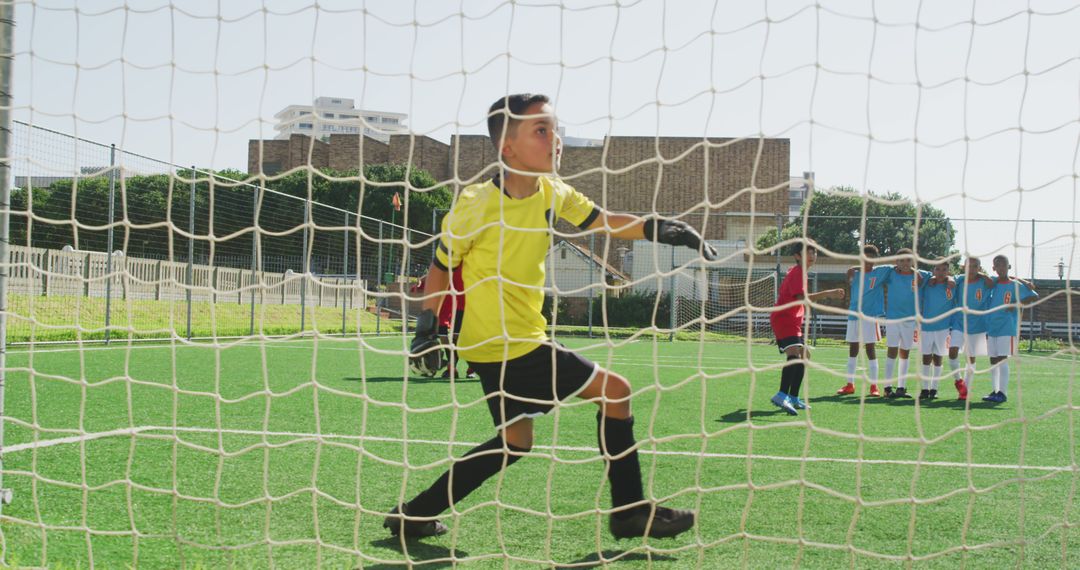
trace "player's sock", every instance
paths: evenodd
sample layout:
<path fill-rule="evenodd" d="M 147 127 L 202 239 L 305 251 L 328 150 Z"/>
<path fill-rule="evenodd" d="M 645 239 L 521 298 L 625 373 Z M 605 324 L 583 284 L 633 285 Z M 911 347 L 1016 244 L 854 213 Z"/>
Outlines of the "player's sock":
<path fill-rule="evenodd" d="M 788 389 L 784 392 L 793 399 L 798 397 L 805 369 L 805 364 L 797 357 L 789 357 L 786 365 L 783 371 L 783 375 L 787 377 L 787 381 Z"/>
<path fill-rule="evenodd" d="M 868 360 L 868 374 L 869 380 L 871 384 L 877 384 L 878 380 L 879 372 L 879 365 L 877 359 Z"/>
<path fill-rule="evenodd" d="M 962 374 L 959 368 L 959 359 L 949 359 L 949 367 L 951 372 L 956 380 L 962 380 Z"/>
<path fill-rule="evenodd" d="M 930 369 L 931 369 L 930 365 L 925 364 L 921 366 L 922 376 L 922 389 L 926 390 L 930 388 L 930 373 L 931 375 Z"/>
<path fill-rule="evenodd" d="M 898 385 L 899 388 L 906 388 L 906 378 L 908 370 L 909 360 L 906 358 L 901 358 L 899 362 Z"/>
<path fill-rule="evenodd" d="M 931 380 L 931 384 L 930 388 L 933 390 L 937 390 L 939 386 L 940 379 L 942 374 L 943 367 L 936 365 L 933 368 Z"/>
<path fill-rule="evenodd" d="M 992 392 L 996 392 L 999 391 L 999 375 L 1000 367 L 997 365 L 991 365 L 991 380 Z"/>
<path fill-rule="evenodd" d="M 999 386 L 998 391 L 1004 394 L 1007 392 L 1010 374 L 1009 361 L 1006 359 L 1001 361 L 999 365 L 998 381 Z"/>
<path fill-rule="evenodd" d="M 964 376 L 964 381 L 966 389 L 970 390 L 974 378 L 975 370 L 975 364 L 969 361 L 965 367 Z"/>
<path fill-rule="evenodd" d="M 503 440 L 501 436 L 497 436 L 469 451 L 427 489 L 407 504 L 407 511 L 410 515 L 424 517 L 437 516 L 478 488 L 486 480 L 517 461 L 528 450 L 519 448 L 511 444 L 505 446 L 511 453 L 503 452 Z"/>
<path fill-rule="evenodd" d="M 599 447 L 607 464 L 607 474 L 609 481 L 613 507 L 618 507 L 640 501 L 644 498 L 640 465 L 637 449 L 631 450 L 635 443 L 633 432 L 634 418 L 617 419 L 597 413 Z M 633 509 L 615 513 L 616 517 L 622 518 L 635 514 Z"/>
<path fill-rule="evenodd" d="M 855 357 L 849 357 L 846 370 L 847 372 L 847 382 L 850 384 L 854 384 L 856 378 L 857 364 L 857 356 Z"/>
<path fill-rule="evenodd" d="M 885 370 L 885 378 L 884 383 L 886 387 L 891 386 L 893 381 L 895 368 L 896 368 L 896 358 L 887 357 L 886 361 Z"/>

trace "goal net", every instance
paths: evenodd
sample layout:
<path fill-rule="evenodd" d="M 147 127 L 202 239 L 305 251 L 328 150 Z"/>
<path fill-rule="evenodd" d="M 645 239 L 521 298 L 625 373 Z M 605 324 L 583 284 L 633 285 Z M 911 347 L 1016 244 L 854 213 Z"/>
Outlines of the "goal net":
<path fill-rule="evenodd" d="M 1045 3 L 542 1 L 427 2 L 115 0 L 0 0 L 0 544 L 0 565 L 15 567 L 692 567 L 1077 566 L 1075 300 L 1077 161 L 1077 6 Z M 405 541 L 383 526 L 390 509 L 413 498 L 496 433 L 488 403 L 517 378 L 474 377 L 463 345 L 433 378 L 412 373 L 408 355 L 425 295 L 423 280 L 449 239 L 464 189 L 503 174 L 514 153 L 497 151 L 488 137 L 488 108 L 500 96 L 527 91 L 547 93 L 558 117 L 559 177 L 602 211 L 685 221 L 718 256 L 582 224 L 573 208 L 538 210 L 523 223 L 509 189 L 482 233 L 500 270 L 464 284 L 469 315 L 504 315 L 541 302 L 546 339 L 628 380 L 635 445 L 618 459 L 599 453 L 596 402 L 573 397 L 534 418 L 532 448 L 439 516 L 447 534 Z M 694 528 L 672 538 L 615 539 L 609 469 L 635 452 L 646 502 L 695 512 Z M 802 290 L 805 375 L 795 401 L 776 390 L 792 386 L 771 322 L 793 269 L 807 261 L 800 244 L 818 246 Z M 995 322 L 993 365 L 981 349 L 949 354 L 966 333 L 954 330 L 936 355 L 913 338 L 952 315 Z M 929 306 L 929 274 L 903 282 L 909 257 L 922 272 L 947 259 L 952 305 Z M 849 357 L 849 318 L 861 311 L 891 337 Z M 863 274 L 886 293 L 880 306 L 850 293 Z M 486 343 L 516 342 L 514 317 L 499 319 Z M 902 384 L 915 399 L 871 397 L 871 385 Z M 527 283 L 509 271 L 526 249 L 537 254 Z M 973 257 L 982 267 L 967 277 L 962 268 Z M 547 246 L 517 247 L 540 234 Z"/>

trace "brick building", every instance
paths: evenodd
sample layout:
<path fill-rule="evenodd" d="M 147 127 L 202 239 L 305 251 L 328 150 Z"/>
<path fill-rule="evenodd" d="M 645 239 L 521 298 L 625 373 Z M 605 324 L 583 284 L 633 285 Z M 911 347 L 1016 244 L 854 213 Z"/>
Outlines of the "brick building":
<path fill-rule="evenodd" d="M 735 212 L 756 212 L 766 217 L 755 222 L 755 232 L 775 226 L 769 220 L 789 212 L 789 139 L 708 139 L 684 137 L 608 137 L 603 147 L 564 147 L 560 175 L 603 207 L 613 211 L 635 212 L 690 213 L 685 219 L 705 232 L 707 239 L 746 239 L 750 222 L 748 217 L 710 216 L 708 223 L 702 224 L 702 213 Z M 251 140 L 249 144 L 248 173 L 272 176 L 308 165 L 339 170 L 357 169 L 363 164 L 410 162 L 440 180 L 457 187 L 491 176 L 497 164 L 497 154 L 486 135 L 459 135 L 448 144 L 425 136 L 392 135 L 388 144 L 357 135 L 332 134 L 326 143 L 296 133 L 286 140 Z"/>

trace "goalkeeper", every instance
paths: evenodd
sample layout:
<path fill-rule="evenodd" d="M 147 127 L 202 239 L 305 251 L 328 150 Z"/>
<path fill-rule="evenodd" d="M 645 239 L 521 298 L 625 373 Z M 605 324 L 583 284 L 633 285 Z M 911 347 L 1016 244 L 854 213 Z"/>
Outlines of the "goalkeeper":
<path fill-rule="evenodd" d="M 556 121 L 547 96 L 520 93 L 499 99 L 489 108 L 488 131 L 501 159 L 502 174 L 463 189 L 443 222 L 440 242 L 428 275 L 426 298 L 411 347 L 410 363 L 422 373 L 430 373 L 429 357 L 439 353 L 435 315 L 451 269 L 461 267 L 469 296 L 457 349 L 478 373 L 497 435 L 469 451 L 416 498 L 394 508 L 383 524 L 393 534 L 413 538 L 444 534 L 448 527 L 434 519 L 506 467 L 518 461 L 533 446 L 533 421 L 572 396 L 592 400 L 598 405 L 597 432 L 613 503 L 609 529 L 616 538 L 675 536 L 693 527 L 696 518 L 692 511 L 662 507 L 645 500 L 630 404 L 631 385 L 624 377 L 599 366 L 551 341 L 545 333 L 547 322 L 540 312 L 544 298 L 545 262 L 555 221 L 560 218 L 584 230 L 602 230 L 619 239 L 645 239 L 697 249 L 707 261 L 717 256 L 692 227 L 680 221 L 607 213 L 556 176 L 561 150 Z"/>

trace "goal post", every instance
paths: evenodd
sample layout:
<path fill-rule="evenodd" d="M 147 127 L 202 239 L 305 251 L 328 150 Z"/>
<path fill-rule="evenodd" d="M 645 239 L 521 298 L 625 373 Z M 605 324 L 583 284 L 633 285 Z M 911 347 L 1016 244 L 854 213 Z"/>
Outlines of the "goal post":
<path fill-rule="evenodd" d="M 0 567 L 472 568 L 1078 567 L 1077 446 L 1080 329 L 1078 223 L 1077 33 L 1080 7 L 1020 1 L 955 2 L 497 0 L 493 2 L 98 0 L 0 0 Z M 430 266 L 461 274 L 467 308 L 414 345 Z M 527 124 L 520 113 L 493 145 L 491 103 L 524 90 L 545 92 L 554 115 Z M 695 523 L 675 536 L 651 536 L 619 516 L 628 496 L 671 520 Z M 429 537 L 403 541 L 391 510 L 423 495 L 442 512 L 404 512 Z M 450 356 L 429 360 L 416 372 L 409 362 L 416 345 Z M 816 245 L 814 266 L 796 272 L 800 247 Z M 525 360 L 538 345 L 560 348 L 552 359 Z"/>

